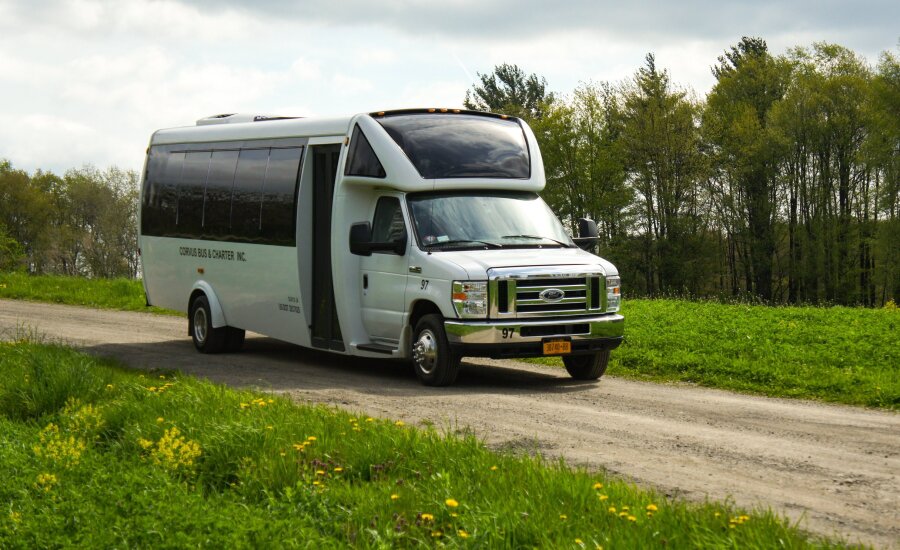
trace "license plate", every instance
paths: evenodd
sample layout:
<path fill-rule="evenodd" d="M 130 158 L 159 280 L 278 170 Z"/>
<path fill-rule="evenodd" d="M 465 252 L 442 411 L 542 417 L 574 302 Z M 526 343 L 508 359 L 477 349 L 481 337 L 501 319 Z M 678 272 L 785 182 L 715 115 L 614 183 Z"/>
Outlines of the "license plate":
<path fill-rule="evenodd" d="M 571 353 L 571 340 L 557 339 L 555 340 L 547 340 L 543 341 L 543 355 L 554 355 Z"/>

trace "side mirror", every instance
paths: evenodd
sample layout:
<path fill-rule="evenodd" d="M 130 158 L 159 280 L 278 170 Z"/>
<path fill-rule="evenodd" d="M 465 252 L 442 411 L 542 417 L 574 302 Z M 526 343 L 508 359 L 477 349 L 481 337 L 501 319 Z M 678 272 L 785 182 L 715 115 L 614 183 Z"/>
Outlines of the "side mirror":
<path fill-rule="evenodd" d="M 371 224 L 368 222 L 361 222 L 351 225 L 349 239 L 349 247 L 352 254 L 364 256 L 370 256 L 372 251 L 371 246 Z"/>
<path fill-rule="evenodd" d="M 596 244 L 599 240 L 599 233 L 597 225 L 595 221 L 588 218 L 582 218 L 578 220 L 579 234 L 578 238 L 573 239 L 577 246 L 588 252 L 594 253 L 596 246 Z"/>

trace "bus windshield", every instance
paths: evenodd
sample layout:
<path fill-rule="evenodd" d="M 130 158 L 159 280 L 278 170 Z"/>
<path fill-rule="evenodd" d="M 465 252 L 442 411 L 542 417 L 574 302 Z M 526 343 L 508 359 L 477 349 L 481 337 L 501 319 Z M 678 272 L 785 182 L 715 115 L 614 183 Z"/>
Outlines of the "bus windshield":
<path fill-rule="evenodd" d="M 421 246 L 429 250 L 442 250 L 454 248 L 516 248 L 575 247 L 574 243 L 544 201 L 537 194 L 526 192 L 495 192 L 420 193 L 407 195 L 407 200 L 413 223 Z"/>
<path fill-rule="evenodd" d="M 426 179 L 459 178 L 503 178 L 526 179 L 530 176 L 530 157 L 523 129 L 517 121 L 484 116 L 466 115 L 405 114 L 387 116 L 377 120 L 411 161 L 421 176 Z"/>

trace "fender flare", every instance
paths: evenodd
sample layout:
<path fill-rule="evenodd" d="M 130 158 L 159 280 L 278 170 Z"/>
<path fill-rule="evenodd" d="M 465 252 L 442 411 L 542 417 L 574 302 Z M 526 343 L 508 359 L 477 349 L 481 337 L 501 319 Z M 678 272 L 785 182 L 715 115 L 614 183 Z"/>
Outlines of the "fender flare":
<path fill-rule="evenodd" d="M 205 295 L 209 303 L 212 317 L 211 321 L 213 328 L 218 328 L 227 326 L 224 314 L 217 296 L 210 285 L 205 281 L 201 280 L 194 283 L 191 293 L 188 306 L 188 312 L 196 294 L 202 293 Z"/>

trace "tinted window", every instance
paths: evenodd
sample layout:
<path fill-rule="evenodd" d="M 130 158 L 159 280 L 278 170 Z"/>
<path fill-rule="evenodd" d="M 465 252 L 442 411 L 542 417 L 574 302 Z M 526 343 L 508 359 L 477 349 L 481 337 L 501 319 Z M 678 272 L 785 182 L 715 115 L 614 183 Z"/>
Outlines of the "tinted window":
<path fill-rule="evenodd" d="M 377 119 L 406 154 L 423 178 L 528 178 L 530 174 L 530 157 L 522 128 L 517 121 L 473 115 L 453 114 L 405 114 Z"/>
<path fill-rule="evenodd" d="M 162 179 L 168 155 L 157 148 L 152 148 L 149 153 L 143 188 L 141 219 L 141 229 L 143 234 L 152 235 L 159 235 L 162 229 L 161 197 L 161 191 Z"/>
<path fill-rule="evenodd" d="M 297 184 L 302 148 L 287 148 L 285 149 L 271 149 L 263 190 L 261 230 L 264 241 L 268 244 L 291 245 L 295 244 L 295 209 Z"/>
<path fill-rule="evenodd" d="M 203 228 L 203 237 L 209 239 L 226 239 L 230 236 L 232 191 L 239 152 L 235 151 L 213 151 L 211 159 L 204 203 Z"/>
<path fill-rule="evenodd" d="M 345 175 L 361 176 L 379 178 L 384 178 L 386 174 L 381 163 L 372 149 L 370 144 L 358 125 L 355 128 L 351 139 L 345 171 Z"/>
<path fill-rule="evenodd" d="M 406 229 L 399 200 L 395 197 L 381 197 L 377 204 L 373 221 L 372 238 L 372 242 L 377 242 L 381 243 L 401 240 L 405 240 L 406 236 Z"/>
<path fill-rule="evenodd" d="M 179 190 L 178 202 L 177 231 L 179 235 L 190 236 L 198 236 L 202 230 L 203 212 L 203 202 L 210 161 L 211 151 L 186 153 Z"/>
<path fill-rule="evenodd" d="M 163 151 L 159 154 L 163 159 L 161 163 L 163 171 L 159 175 L 156 198 L 157 203 L 156 216 L 154 221 L 156 232 L 151 234 L 166 236 L 173 235 L 177 218 L 178 184 L 180 180 L 185 156 L 184 153 L 170 153 Z"/>
<path fill-rule="evenodd" d="M 234 181 L 231 220 L 231 227 L 233 235 L 242 240 L 256 241 L 259 239 L 262 186 L 265 179 L 269 149 L 248 149 L 240 151 Z"/>

